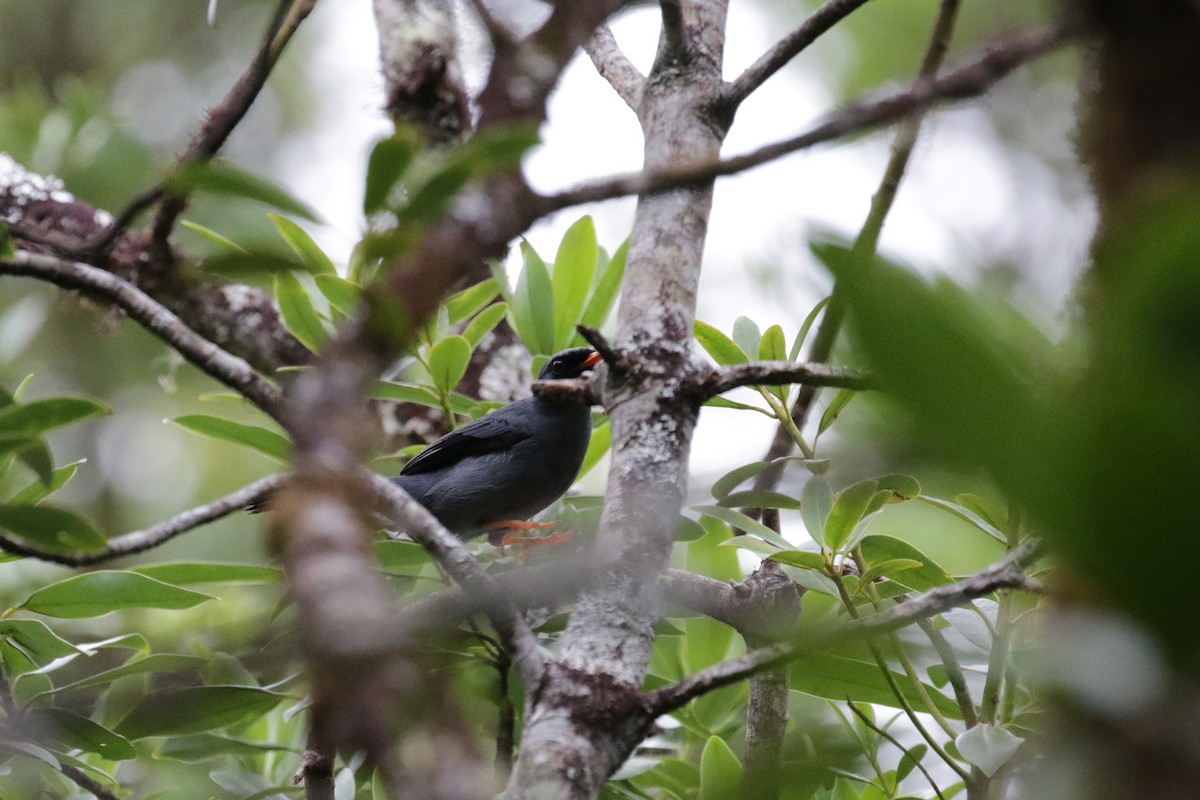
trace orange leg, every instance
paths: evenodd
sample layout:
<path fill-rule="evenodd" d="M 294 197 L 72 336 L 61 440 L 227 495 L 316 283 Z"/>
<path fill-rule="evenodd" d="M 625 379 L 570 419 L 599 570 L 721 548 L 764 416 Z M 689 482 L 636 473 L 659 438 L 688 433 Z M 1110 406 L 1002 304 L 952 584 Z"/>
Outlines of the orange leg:
<path fill-rule="evenodd" d="M 567 541 L 573 536 L 573 532 L 565 532 L 543 536 L 522 536 L 518 534 L 524 531 L 548 529 L 557 527 L 558 522 L 532 522 L 520 520 L 507 520 L 488 523 L 483 527 L 490 529 L 488 539 L 493 545 L 504 546 L 514 545 L 535 546 L 557 544 Z"/>

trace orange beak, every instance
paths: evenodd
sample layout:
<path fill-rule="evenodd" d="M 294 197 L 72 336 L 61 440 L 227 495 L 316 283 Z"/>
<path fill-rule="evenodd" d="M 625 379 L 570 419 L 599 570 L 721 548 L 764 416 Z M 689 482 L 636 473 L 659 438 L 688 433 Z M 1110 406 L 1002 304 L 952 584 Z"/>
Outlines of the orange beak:
<path fill-rule="evenodd" d="M 598 352 L 594 352 L 585 359 L 582 365 L 584 367 L 591 367 L 602 361 L 602 355 Z"/>

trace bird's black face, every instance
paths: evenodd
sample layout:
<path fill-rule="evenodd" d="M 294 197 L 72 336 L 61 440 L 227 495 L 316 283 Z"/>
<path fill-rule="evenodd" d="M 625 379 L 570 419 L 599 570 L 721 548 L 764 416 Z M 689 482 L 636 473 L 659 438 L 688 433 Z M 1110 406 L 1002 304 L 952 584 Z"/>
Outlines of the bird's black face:
<path fill-rule="evenodd" d="M 552 356 L 541 369 L 538 375 L 538 380 L 551 380 L 580 378 L 584 371 L 592 367 L 601 360 L 599 353 L 588 347 L 577 347 L 561 351 Z"/>

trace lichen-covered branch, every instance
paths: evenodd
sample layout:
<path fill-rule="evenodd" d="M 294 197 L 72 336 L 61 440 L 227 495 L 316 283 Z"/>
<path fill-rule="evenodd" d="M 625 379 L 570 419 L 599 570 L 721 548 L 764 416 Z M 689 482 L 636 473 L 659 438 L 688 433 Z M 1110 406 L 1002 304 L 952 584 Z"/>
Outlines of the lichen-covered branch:
<path fill-rule="evenodd" d="M 38 253 L 50 252 L 72 261 L 81 260 L 119 276 L 166 306 L 196 332 L 231 353 L 245 359 L 257 369 L 270 374 L 281 367 L 306 363 L 312 354 L 288 332 L 271 297 L 258 289 L 200 274 L 195 269 L 176 269 L 167 274 L 157 270 L 148 270 L 147 237 L 143 234 L 123 236 L 104 259 L 93 256 L 78 259 L 75 255 L 87 250 L 87 243 L 99 239 L 112 220 L 110 215 L 74 197 L 58 179 L 29 172 L 7 155 L 0 152 L 0 218 L 6 226 L 17 249 Z"/>
<path fill-rule="evenodd" d="M 73 553 L 56 552 L 33 546 L 7 533 L 0 533 L 0 550 L 11 554 L 36 558 L 45 561 L 73 567 L 89 566 L 151 549 L 200 526 L 240 511 L 268 497 L 286 481 L 286 475 L 271 475 L 254 482 L 209 503 L 187 510 L 145 529 L 122 534 L 108 539 L 105 547 L 99 550 Z"/>
<path fill-rule="evenodd" d="M 374 0 L 373 7 L 378 32 L 385 89 L 384 109 L 394 121 L 408 123 L 420 130 L 431 145 L 444 145 L 460 139 L 471 127 L 468 92 L 463 79 L 459 50 L 460 46 L 454 4 L 429 0 Z"/>
<path fill-rule="evenodd" d="M 21 251 L 0 262 L 0 273 L 35 278 L 69 289 L 97 296 L 117 306 L 146 329 L 173 347 L 188 361 L 210 376 L 239 392 L 273 418 L 280 419 L 282 406 L 281 396 L 276 388 L 258 374 L 242 359 L 230 354 L 192 330 L 172 312 L 133 285 L 110 273 L 83 263 L 73 262 L 48 255 Z"/>

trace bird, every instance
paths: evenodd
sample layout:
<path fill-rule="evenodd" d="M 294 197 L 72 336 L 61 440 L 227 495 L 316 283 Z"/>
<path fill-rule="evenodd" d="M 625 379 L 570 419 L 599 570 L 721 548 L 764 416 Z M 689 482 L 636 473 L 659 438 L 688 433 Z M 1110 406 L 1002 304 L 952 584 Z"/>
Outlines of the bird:
<path fill-rule="evenodd" d="M 532 528 L 553 527 L 553 523 L 531 523 L 527 521 L 559 499 L 571 487 L 583 462 L 591 434 L 591 409 L 580 403 L 554 403 L 532 395 L 502 407 L 443 436 L 412 458 L 392 480 L 435 516 L 444 527 L 465 541 L 487 533 L 491 544 L 513 543 L 515 532 Z M 541 381 L 577 379 L 603 359 L 590 347 L 573 347 L 551 355 L 536 377 Z"/>

